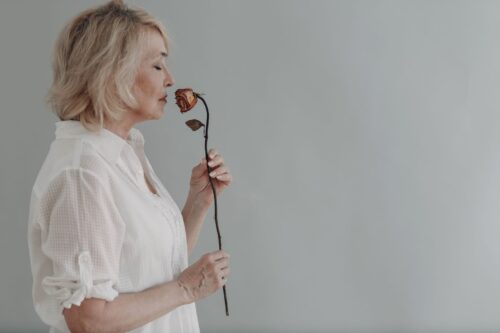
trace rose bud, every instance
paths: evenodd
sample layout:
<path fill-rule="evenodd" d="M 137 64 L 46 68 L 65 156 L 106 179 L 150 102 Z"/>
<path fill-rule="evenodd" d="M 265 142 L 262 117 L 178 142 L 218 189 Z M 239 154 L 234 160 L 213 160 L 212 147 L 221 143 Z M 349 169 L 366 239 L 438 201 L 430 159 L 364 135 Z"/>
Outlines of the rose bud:
<path fill-rule="evenodd" d="M 184 89 L 180 89 L 176 90 L 175 94 L 176 102 L 180 109 L 181 114 L 190 110 L 196 105 L 197 101 L 198 100 L 196 95 L 191 88 L 186 88 Z"/>

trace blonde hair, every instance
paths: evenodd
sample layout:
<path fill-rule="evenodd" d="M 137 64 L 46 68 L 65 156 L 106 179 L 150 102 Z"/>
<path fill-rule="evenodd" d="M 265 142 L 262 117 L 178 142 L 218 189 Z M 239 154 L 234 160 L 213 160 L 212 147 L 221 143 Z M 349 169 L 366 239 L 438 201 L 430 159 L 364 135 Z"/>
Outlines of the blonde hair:
<path fill-rule="evenodd" d="M 130 8 L 119 0 L 113 0 L 104 5 L 86 10 L 78 15 L 66 24 L 55 43 L 53 58 L 53 83 L 47 95 L 47 102 L 60 120 L 79 120 L 88 130 L 97 131 L 103 127 L 105 120 L 119 120 L 128 108 L 137 108 L 137 102 L 132 91 L 136 74 L 142 58 L 144 47 L 141 47 L 151 29 L 156 29 L 163 37 L 167 51 L 169 44 L 167 32 L 162 23 L 144 10 L 140 8 Z"/>

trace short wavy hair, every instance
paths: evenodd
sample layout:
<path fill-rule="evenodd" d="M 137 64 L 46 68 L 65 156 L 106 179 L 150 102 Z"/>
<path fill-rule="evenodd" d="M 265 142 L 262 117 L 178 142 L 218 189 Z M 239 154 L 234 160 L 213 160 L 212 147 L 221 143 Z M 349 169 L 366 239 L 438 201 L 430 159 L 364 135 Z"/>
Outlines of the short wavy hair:
<path fill-rule="evenodd" d="M 141 46 L 147 39 L 147 35 L 153 28 L 163 36 L 167 53 L 169 49 L 169 38 L 163 23 L 139 7 L 130 8 L 119 0 L 113 0 L 104 5 L 92 8 L 82 12 L 67 23 L 56 40 L 53 57 L 53 82 L 45 100 L 60 120 L 79 120 L 88 130 L 97 131 L 104 126 L 104 121 L 119 120 L 128 109 L 134 109 L 138 107 L 133 91 L 134 82 L 145 48 Z"/>

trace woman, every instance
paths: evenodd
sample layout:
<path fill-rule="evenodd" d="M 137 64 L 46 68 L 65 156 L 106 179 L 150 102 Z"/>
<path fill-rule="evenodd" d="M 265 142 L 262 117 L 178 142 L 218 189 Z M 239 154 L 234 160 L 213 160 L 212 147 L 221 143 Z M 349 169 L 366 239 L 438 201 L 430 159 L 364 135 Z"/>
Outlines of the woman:
<path fill-rule="evenodd" d="M 166 89 L 175 83 L 165 63 L 168 52 L 168 39 L 163 25 L 142 9 L 126 7 L 121 1 L 112 1 L 105 5 L 85 11 L 68 23 L 56 41 L 53 66 L 54 81 L 48 97 L 52 107 L 60 120 L 56 124 L 55 138 L 34 185 L 31 198 L 28 237 L 33 280 L 33 298 L 35 309 L 42 320 L 51 327 L 50 332 L 200 332 L 194 302 L 217 291 L 226 283 L 229 272 L 229 255 L 223 251 L 208 253 L 188 268 L 187 258 L 195 246 L 213 196 L 204 159 L 192 169 L 189 194 L 181 212 L 155 173 L 144 153 L 144 137 L 134 126 L 143 121 L 161 119 L 166 102 Z M 218 194 L 230 185 L 232 177 L 221 155 L 212 148 L 209 153 L 212 178 Z"/>

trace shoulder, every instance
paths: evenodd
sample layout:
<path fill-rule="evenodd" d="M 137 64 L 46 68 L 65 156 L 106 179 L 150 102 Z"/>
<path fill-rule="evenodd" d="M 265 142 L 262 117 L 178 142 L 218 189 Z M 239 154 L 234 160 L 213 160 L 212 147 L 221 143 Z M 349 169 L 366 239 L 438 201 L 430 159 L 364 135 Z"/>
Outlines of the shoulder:
<path fill-rule="evenodd" d="M 85 173 L 92 174 L 99 178 L 104 182 L 108 182 L 110 174 L 112 171 L 111 165 L 107 159 L 103 157 L 98 148 L 94 145 L 84 140 L 82 140 L 80 144 L 82 145 L 78 158 L 73 166 L 73 168 L 80 170 Z"/>
<path fill-rule="evenodd" d="M 92 144 L 83 139 L 75 139 L 71 140 L 55 140 L 52 144 L 48 154 L 39 172 L 32 191 L 39 197 L 42 193 L 46 192 L 49 186 L 56 187 L 64 186 L 65 183 L 72 182 L 90 181 L 98 182 L 103 185 L 109 183 L 110 167 L 106 160 L 98 153 L 98 149 Z"/>

